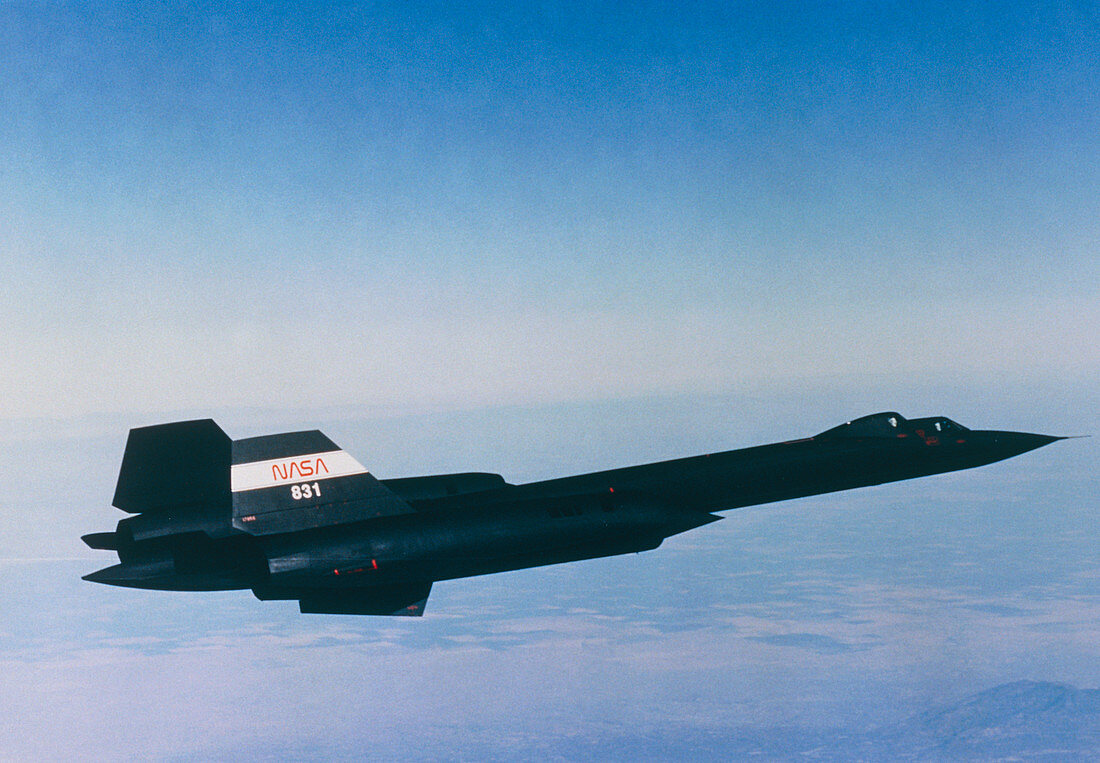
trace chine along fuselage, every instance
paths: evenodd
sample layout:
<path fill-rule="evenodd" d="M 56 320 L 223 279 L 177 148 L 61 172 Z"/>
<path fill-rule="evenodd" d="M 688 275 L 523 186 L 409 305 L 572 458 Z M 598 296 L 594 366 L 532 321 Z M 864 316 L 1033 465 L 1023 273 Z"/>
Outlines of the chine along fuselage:
<path fill-rule="evenodd" d="M 259 599 L 298 600 L 303 613 L 420 615 L 435 581 L 654 549 L 667 537 L 721 519 L 713 512 L 975 467 L 1014 456 L 1062 438 L 1015 432 L 970 430 L 943 417 L 907 420 L 893 412 L 863 417 L 805 439 L 517 485 L 491 473 L 465 473 L 378 480 L 353 457 L 316 430 L 232 441 L 212 420 L 180 422 L 130 430 L 113 505 L 133 515 L 120 521 L 115 531 L 83 536 L 91 548 L 117 551 L 120 563 L 85 576 L 85 580 L 121 586 L 171 590 L 251 589 Z"/>

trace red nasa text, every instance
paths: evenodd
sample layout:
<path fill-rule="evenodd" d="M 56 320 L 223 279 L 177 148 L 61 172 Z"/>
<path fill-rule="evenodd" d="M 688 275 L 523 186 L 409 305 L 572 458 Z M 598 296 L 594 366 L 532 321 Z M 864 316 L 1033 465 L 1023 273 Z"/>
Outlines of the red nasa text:
<path fill-rule="evenodd" d="M 319 475 L 323 472 L 328 475 L 329 471 L 322 458 L 316 457 L 287 462 L 272 464 L 273 480 L 290 480 L 304 478 Z"/>

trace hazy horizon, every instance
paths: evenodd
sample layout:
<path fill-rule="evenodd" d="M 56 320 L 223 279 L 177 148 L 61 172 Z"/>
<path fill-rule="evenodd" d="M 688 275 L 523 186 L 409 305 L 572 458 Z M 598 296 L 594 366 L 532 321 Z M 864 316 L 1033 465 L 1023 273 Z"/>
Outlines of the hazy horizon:
<path fill-rule="evenodd" d="M 1099 755 L 1096 500 L 1100 398 L 1100 11 L 1072 4 L 711 3 L 385 5 L 169 6 L 110 1 L 93 5 L 0 4 L 0 418 L 0 670 L 0 758 L 493 758 L 497 759 L 970 757 Z M 741 510 L 648 553 L 437 584 L 422 620 L 300 616 L 293 604 L 255 601 L 249 592 L 179 595 L 108 588 L 78 579 L 111 559 L 80 544 L 80 534 L 111 529 L 121 514 L 109 504 L 129 427 L 211 416 L 234 438 L 319 427 L 381 478 L 482 469 L 522 481 L 802 437 L 876 410 L 950 417 L 968 426 L 1087 436 L 973 471 Z"/>

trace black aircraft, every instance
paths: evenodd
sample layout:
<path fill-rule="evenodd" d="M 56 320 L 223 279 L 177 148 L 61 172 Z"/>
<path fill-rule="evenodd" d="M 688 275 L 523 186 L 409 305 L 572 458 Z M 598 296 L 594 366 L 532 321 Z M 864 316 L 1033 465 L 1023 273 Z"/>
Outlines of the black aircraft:
<path fill-rule="evenodd" d="M 437 581 L 654 549 L 666 538 L 720 519 L 713 512 L 970 468 L 1012 457 L 1063 438 L 1007 431 L 973 431 L 943 417 L 906 420 L 897 413 L 880 413 L 860 418 L 806 439 L 517 485 L 491 473 L 463 473 L 379 480 L 318 430 L 232 440 L 211 420 L 179 422 L 130 430 L 112 505 L 134 515 L 120 521 L 115 531 L 82 536 L 89 547 L 117 551 L 121 563 L 84 576 L 89 581 L 137 588 L 197 591 L 251 589 L 260 600 L 298 600 L 302 613 L 378 615 L 422 615 L 432 584 Z"/>

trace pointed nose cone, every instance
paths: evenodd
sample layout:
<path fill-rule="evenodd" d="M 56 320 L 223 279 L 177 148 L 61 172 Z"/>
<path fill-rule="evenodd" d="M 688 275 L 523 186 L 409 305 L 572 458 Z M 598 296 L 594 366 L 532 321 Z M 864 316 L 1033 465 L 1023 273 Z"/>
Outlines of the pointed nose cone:
<path fill-rule="evenodd" d="M 1039 448 L 1058 440 L 1068 439 L 1064 437 L 1030 433 L 1006 431 L 985 431 L 973 433 L 978 436 L 972 439 L 986 463 L 1007 459 Z"/>
<path fill-rule="evenodd" d="M 1044 446 L 1056 441 L 1066 439 L 1065 437 L 1040 434 L 1013 432 L 997 432 L 995 436 L 996 442 L 1007 450 L 1011 450 L 1011 455 L 1018 455 Z"/>

